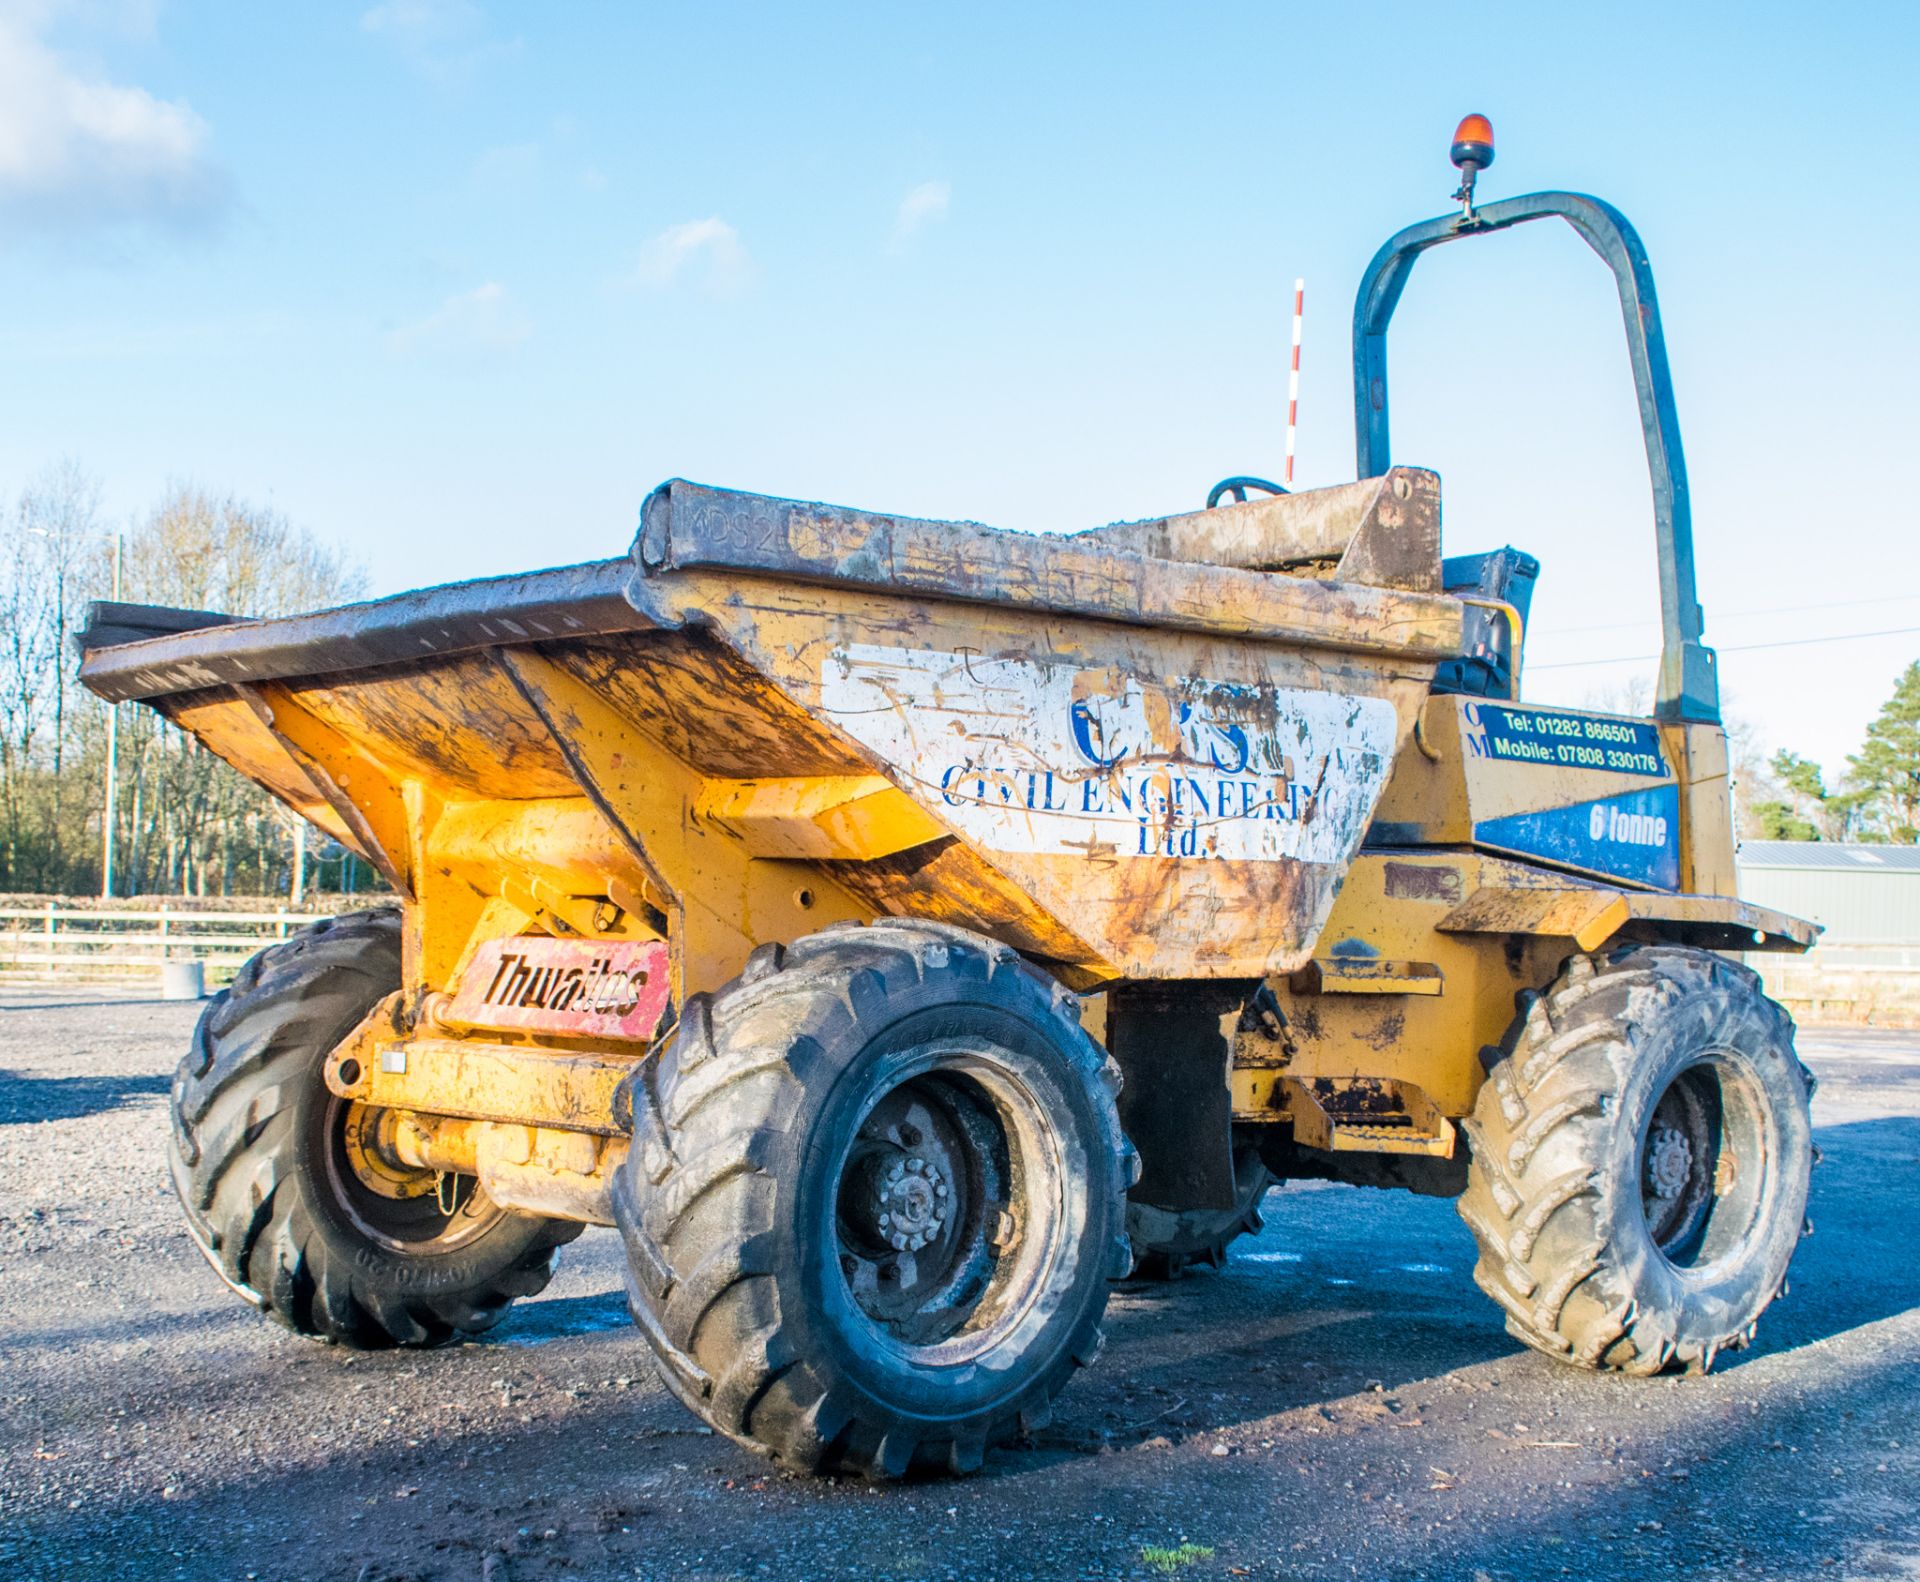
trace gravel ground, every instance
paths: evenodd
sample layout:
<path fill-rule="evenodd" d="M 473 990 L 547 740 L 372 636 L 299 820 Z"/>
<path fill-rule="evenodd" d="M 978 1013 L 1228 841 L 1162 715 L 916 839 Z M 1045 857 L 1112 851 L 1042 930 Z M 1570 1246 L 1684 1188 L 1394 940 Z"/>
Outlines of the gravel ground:
<path fill-rule="evenodd" d="M 164 1175 L 165 1091 L 195 1008 L 48 991 L 0 993 L 0 1582 L 34 1578 L 335 1579 L 345 1582 L 524 1582 L 538 1578 L 1203 1578 L 1920 1577 L 1920 1270 L 1907 1243 L 1920 1190 L 1920 1035 L 1807 1031 L 1801 1048 L 1820 1077 L 1814 1238 L 1801 1245 L 1790 1296 L 1763 1319 L 1758 1344 L 1705 1379 L 1622 1380 L 1581 1374 L 1518 1348 L 1469 1279 L 1472 1245 L 1449 1203 L 1351 1188 L 1292 1186 L 1268 1200 L 1269 1228 L 1221 1274 L 1115 1290 L 1105 1358 L 1071 1387 L 1041 1440 L 993 1455 L 978 1478 L 887 1489 L 789 1478 L 702 1431 L 663 1391 L 624 1315 L 617 1239 L 594 1230 L 566 1250 L 560 1278 L 483 1342 L 446 1351 L 355 1356 L 297 1340 L 258 1318 L 217 1281 L 187 1240 Z"/>

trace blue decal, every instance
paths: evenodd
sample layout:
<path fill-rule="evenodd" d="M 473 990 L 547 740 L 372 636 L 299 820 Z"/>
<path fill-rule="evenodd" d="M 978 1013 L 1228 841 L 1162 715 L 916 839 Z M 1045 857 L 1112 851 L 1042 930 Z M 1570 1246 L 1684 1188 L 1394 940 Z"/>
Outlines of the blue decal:
<path fill-rule="evenodd" d="M 1474 826 L 1475 842 L 1503 850 L 1666 890 L 1679 888 L 1679 803 L 1677 787 L 1670 785 L 1559 808 L 1516 814 L 1480 822 Z"/>
<path fill-rule="evenodd" d="M 1464 705 L 1463 734 L 1467 751 L 1472 757 L 1663 778 L 1670 774 L 1656 725 L 1651 722 L 1519 707 L 1475 700 Z"/>

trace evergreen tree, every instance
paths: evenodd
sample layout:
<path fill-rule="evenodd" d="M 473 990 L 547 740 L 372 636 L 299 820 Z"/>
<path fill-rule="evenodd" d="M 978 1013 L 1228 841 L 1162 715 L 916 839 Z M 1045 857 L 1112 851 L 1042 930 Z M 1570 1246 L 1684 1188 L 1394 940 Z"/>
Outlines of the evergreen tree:
<path fill-rule="evenodd" d="M 1874 835 L 1899 845 L 1920 843 L 1920 661 L 1915 661 L 1902 673 L 1892 695 L 1869 728 L 1861 752 L 1849 758 L 1852 795 Z"/>
<path fill-rule="evenodd" d="M 1789 750 L 1780 750 L 1768 763 L 1768 774 L 1783 795 L 1753 802 L 1749 811 L 1747 832 L 1756 839 L 1815 841 L 1834 838 L 1845 808 L 1827 791 L 1819 765 Z"/>

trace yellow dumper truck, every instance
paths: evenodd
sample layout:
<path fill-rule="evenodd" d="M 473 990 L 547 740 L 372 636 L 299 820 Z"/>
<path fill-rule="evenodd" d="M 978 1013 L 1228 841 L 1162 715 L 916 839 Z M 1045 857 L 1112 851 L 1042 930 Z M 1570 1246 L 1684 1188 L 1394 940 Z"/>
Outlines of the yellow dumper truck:
<path fill-rule="evenodd" d="M 275 620 L 97 605 L 81 638 L 84 682 L 103 699 L 146 703 L 378 869 L 393 904 L 324 922 L 259 954 L 208 1007 L 173 1084 L 171 1166 L 194 1241 L 237 1294 L 295 1332 L 354 1347 L 429 1346 L 485 1330 L 550 1279 L 558 1249 L 591 1223 L 620 1228 L 635 1319 L 673 1393 L 718 1431 L 791 1467 L 884 1476 L 978 1467 L 986 1448 L 1035 1429 L 1074 1370 L 1095 1360 L 1109 1281 L 1219 1260 L 1275 1182 L 1303 1176 L 1455 1196 L 1480 1248 L 1475 1277 L 1524 1343 L 1581 1367 L 1636 1374 L 1703 1368 L 1750 1337 L 1803 1232 L 1811 1090 L 1787 1019 L 1735 953 L 1806 948 L 1812 928 L 1736 898 L 1727 747 L 1694 587 L 1687 483 L 1646 251 L 1619 212 L 1590 197 L 1550 192 L 1474 207 L 1471 177 L 1492 158 L 1471 120 L 1456 143 L 1461 211 L 1398 233 L 1366 271 L 1353 322 L 1359 482 L 1292 494 L 1241 478 L 1189 513 L 1042 537 L 666 482 L 647 497 L 627 556 Z M 1421 252 L 1550 216 L 1569 222 L 1613 270 L 1646 434 L 1666 643 L 1652 719 L 1528 705 L 1520 687 L 1534 558 L 1518 550 L 1444 559 L 1437 475 L 1389 463 L 1386 329 Z"/>

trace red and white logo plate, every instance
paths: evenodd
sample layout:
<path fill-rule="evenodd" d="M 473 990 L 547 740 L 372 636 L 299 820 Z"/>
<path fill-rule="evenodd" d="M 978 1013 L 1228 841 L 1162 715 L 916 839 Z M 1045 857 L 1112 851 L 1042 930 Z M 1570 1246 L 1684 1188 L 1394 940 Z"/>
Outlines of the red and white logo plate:
<path fill-rule="evenodd" d="M 573 941 L 537 935 L 484 941 L 465 970 L 448 1014 L 466 1025 L 641 1041 L 652 1036 L 665 1010 L 669 990 L 667 945 L 660 941 Z"/>

